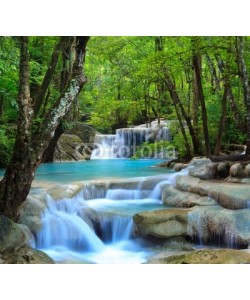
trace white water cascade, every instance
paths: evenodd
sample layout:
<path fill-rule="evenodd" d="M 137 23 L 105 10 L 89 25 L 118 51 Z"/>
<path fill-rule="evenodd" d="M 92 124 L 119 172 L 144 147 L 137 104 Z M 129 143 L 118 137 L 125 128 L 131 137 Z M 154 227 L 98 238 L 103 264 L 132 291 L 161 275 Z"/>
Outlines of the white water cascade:
<path fill-rule="evenodd" d="M 130 180 L 119 182 L 106 183 L 90 182 L 75 196 L 71 199 L 54 200 L 51 196 L 47 196 L 47 207 L 43 213 L 42 222 L 42 227 L 35 237 L 35 246 L 50 255 L 56 262 L 63 263 L 67 262 L 108 263 L 141 263 L 146 261 L 151 254 L 151 250 L 143 247 L 137 240 L 134 234 L 134 228 L 132 217 L 137 212 L 154 209 L 162 209 L 161 190 L 164 184 L 174 184 L 177 175 L 187 173 L 187 168 L 178 173 L 168 174 L 168 176 L 155 176 L 138 179 L 137 185 L 133 184 L 136 182 Z M 127 185 L 124 189 L 124 184 Z"/>
<path fill-rule="evenodd" d="M 155 121 L 150 125 L 152 126 L 147 128 L 146 125 L 142 125 L 132 128 L 127 128 L 117 129 L 115 135 L 100 134 L 96 134 L 94 143 L 96 148 L 92 151 L 91 159 L 100 159 L 123 158 L 128 158 L 134 155 L 137 147 L 145 142 L 164 141 L 171 141 L 171 136 L 169 128 L 169 123 L 165 123 L 158 125 Z"/>

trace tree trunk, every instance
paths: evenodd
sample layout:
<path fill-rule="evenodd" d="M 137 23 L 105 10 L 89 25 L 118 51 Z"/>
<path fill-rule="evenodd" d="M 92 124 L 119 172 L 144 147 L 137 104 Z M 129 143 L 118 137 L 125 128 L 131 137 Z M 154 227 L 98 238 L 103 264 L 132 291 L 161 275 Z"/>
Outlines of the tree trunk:
<path fill-rule="evenodd" d="M 63 62 L 61 74 L 60 79 L 60 91 L 62 94 L 69 81 L 72 71 L 71 55 L 73 39 L 71 38 L 65 42 L 62 42 L 61 48 L 63 49 L 62 58 Z M 49 163 L 54 161 L 54 156 L 56 148 L 57 143 L 64 131 L 63 127 L 61 123 L 59 123 L 57 129 L 56 127 L 55 133 L 53 137 L 50 141 L 43 155 L 42 160 L 43 163 Z M 69 111 L 65 117 L 64 116 L 64 121 L 73 120 L 75 120 L 74 115 L 73 105 L 72 104 L 69 110 Z M 45 103 L 47 102 L 47 98 L 46 96 Z M 53 56 L 55 55 L 55 51 L 54 50 Z M 77 99 L 76 97 L 74 105 L 75 104 Z"/>
<path fill-rule="evenodd" d="M 29 80 L 29 65 L 28 42 L 28 37 L 21 37 L 20 42 L 19 87 L 18 101 L 19 113 L 17 128 L 17 135 L 14 149 L 14 153 L 10 164 L 7 169 L 4 177 L 0 184 L 0 212 L 6 215 L 15 219 L 17 215 L 17 208 L 20 204 L 22 199 L 26 199 L 32 181 L 34 177 L 34 164 L 36 167 L 36 162 L 33 162 L 31 158 L 31 152 L 29 151 L 29 147 L 31 139 L 31 123 L 33 115 L 33 102 L 30 97 Z"/>
<path fill-rule="evenodd" d="M 190 160 L 192 156 L 191 151 L 190 143 L 189 143 L 183 123 L 181 116 L 181 115 L 177 106 L 175 102 L 174 101 L 174 105 L 176 113 L 179 123 L 181 131 L 184 141 L 184 143 L 186 151 L 185 159 L 188 160 Z"/>
<path fill-rule="evenodd" d="M 193 97 L 192 114 L 193 126 L 195 135 L 197 138 L 196 146 L 197 148 L 196 153 L 200 155 L 202 154 L 202 146 L 198 138 L 199 134 L 199 97 L 197 80 L 195 71 L 194 73 L 193 71 Z"/>
<path fill-rule="evenodd" d="M 50 64 L 45 75 L 37 96 L 35 100 L 35 105 L 34 112 L 36 116 L 37 116 L 42 105 L 43 101 L 48 89 L 55 71 L 61 50 L 62 49 L 64 44 L 69 42 L 69 41 L 73 42 L 73 37 L 68 37 L 70 38 L 66 39 L 62 37 L 57 44 L 54 49 L 51 60 Z"/>
<path fill-rule="evenodd" d="M 61 136 L 64 132 L 65 131 L 64 128 L 61 123 L 56 127 L 55 133 L 53 137 L 49 143 L 48 147 L 46 149 L 43 154 L 42 161 L 44 163 L 50 163 L 54 161 L 54 156 L 56 148 L 57 143 Z"/>
<path fill-rule="evenodd" d="M 207 119 L 207 114 L 204 96 L 202 84 L 201 71 L 201 55 L 198 53 L 194 51 L 193 56 L 193 65 L 197 83 L 197 91 L 199 99 L 199 102 L 201 106 L 202 112 L 202 119 L 203 129 L 205 144 L 205 148 L 206 156 L 209 157 L 211 156 L 210 144 Z"/>
<path fill-rule="evenodd" d="M 231 109 L 234 117 L 234 120 L 238 129 L 241 131 L 245 131 L 245 123 L 242 119 L 240 112 L 233 95 L 231 84 L 232 83 L 228 82 L 229 85 L 228 90 L 228 98 L 230 106 Z M 225 73 L 225 64 L 221 57 L 217 54 L 216 53 L 215 57 L 217 61 L 218 67 L 223 78 L 226 74 Z"/>
<path fill-rule="evenodd" d="M 179 108 L 182 115 L 187 124 L 192 141 L 194 153 L 194 155 L 199 155 L 199 143 L 193 127 L 190 118 L 186 113 L 186 112 L 177 93 L 174 85 L 168 73 L 166 71 L 165 74 L 165 79 L 166 85 L 170 94 L 172 100 L 174 105 L 178 108 Z"/>
<path fill-rule="evenodd" d="M 215 157 L 220 155 L 220 152 L 222 140 L 224 129 L 225 120 L 226 116 L 227 100 L 229 89 L 229 83 L 227 79 L 224 86 L 224 92 L 221 104 L 221 115 L 220 120 L 218 126 L 218 131 L 217 135 L 216 144 L 214 152 Z"/>
<path fill-rule="evenodd" d="M 249 78 L 247 69 L 244 57 L 243 41 L 243 37 L 237 37 L 238 55 L 238 63 L 239 67 L 240 75 L 242 82 L 243 89 L 244 101 L 246 109 L 246 117 L 247 137 L 247 143 L 246 156 L 250 155 L 250 91 Z"/>
<path fill-rule="evenodd" d="M 211 73 L 212 80 L 214 88 L 214 92 L 219 92 L 220 90 L 220 81 L 217 75 L 215 67 L 213 62 L 209 55 L 207 53 L 206 57 Z"/>
<path fill-rule="evenodd" d="M 78 95 L 87 79 L 83 73 L 83 57 L 85 53 L 88 37 L 84 37 L 85 41 L 84 45 L 81 49 L 77 48 L 75 62 L 73 68 L 72 76 L 68 85 L 65 90 L 45 117 L 43 123 L 38 126 L 32 128 L 33 102 L 30 98 L 29 85 L 29 71 L 28 48 L 28 37 L 21 37 L 20 61 L 19 90 L 18 102 L 19 108 L 19 115 L 16 140 L 13 156 L 11 161 L 6 171 L 3 179 L 0 183 L 0 213 L 14 220 L 18 220 L 18 210 L 20 206 L 26 198 L 29 192 L 34 177 L 35 171 L 41 162 L 43 153 L 54 135 L 54 133 L 61 119 L 64 117 L 75 98 Z"/>

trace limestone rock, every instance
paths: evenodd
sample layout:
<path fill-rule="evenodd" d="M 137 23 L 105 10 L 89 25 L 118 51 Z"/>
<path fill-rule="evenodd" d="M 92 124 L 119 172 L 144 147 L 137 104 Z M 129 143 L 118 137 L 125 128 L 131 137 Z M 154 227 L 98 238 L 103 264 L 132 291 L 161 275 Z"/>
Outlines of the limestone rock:
<path fill-rule="evenodd" d="M 211 198 L 206 196 L 203 197 L 194 193 L 188 192 L 184 192 L 177 189 L 170 185 L 168 186 L 163 187 L 162 194 L 162 200 L 165 205 L 167 205 L 177 207 L 183 207 L 187 208 L 192 207 L 197 205 L 200 206 L 207 206 L 214 205 L 218 204 Z"/>
<path fill-rule="evenodd" d="M 26 200 L 27 201 L 24 201 L 20 208 L 19 213 L 19 217 L 18 222 L 27 226 L 33 234 L 36 234 L 40 229 L 42 225 L 41 215 L 42 215 L 43 210 L 47 208 L 45 198 L 29 195 Z"/>
<path fill-rule="evenodd" d="M 27 241 L 25 232 L 15 223 L 6 217 L 1 215 L 0 218 L 0 253 L 12 252 L 17 249 L 27 244 Z"/>
<path fill-rule="evenodd" d="M 91 151 L 87 149 L 85 145 L 79 136 L 71 134 L 62 134 L 57 144 L 55 153 L 54 158 L 55 160 L 62 161 L 71 161 L 86 160 L 86 154 L 88 159 L 90 157 Z"/>
<path fill-rule="evenodd" d="M 189 251 L 193 251 L 194 249 L 193 247 L 194 245 L 190 243 L 183 237 L 177 237 L 175 238 L 171 238 L 166 241 L 163 245 L 163 249 L 166 251 L 177 252 Z"/>
<path fill-rule="evenodd" d="M 48 255 L 43 252 L 39 250 L 37 250 L 27 246 L 21 248 L 16 252 L 6 254 L 1 257 L 3 265 L 4 264 L 54 264 L 54 262 Z"/>
<path fill-rule="evenodd" d="M 162 210 L 147 212 L 138 213 L 133 216 L 133 220 L 137 228 L 139 234 L 143 236 L 152 236 L 162 238 L 167 238 L 181 236 L 187 236 L 187 222 L 188 220 L 187 215 L 189 210 L 184 210 L 178 209 L 180 210 Z"/>
<path fill-rule="evenodd" d="M 54 158 L 55 160 L 64 161 L 72 161 L 85 160 L 89 160 L 94 146 L 95 130 L 90 126 L 83 124 L 79 123 L 64 132 L 61 136 L 57 144 L 55 153 Z"/>
<path fill-rule="evenodd" d="M 206 179 L 212 179 L 217 178 L 217 163 L 214 163 L 207 159 L 201 159 L 203 160 L 192 161 L 191 166 L 193 166 L 189 171 L 189 175 L 201 179 L 205 180 Z"/>
<path fill-rule="evenodd" d="M 243 178 L 244 176 L 244 169 L 242 165 L 243 164 L 238 163 L 237 164 L 233 164 L 230 168 L 229 175 L 230 173 L 230 176 L 238 178 Z"/>
<path fill-rule="evenodd" d="M 178 172 L 187 167 L 188 165 L 189 164 L 179 163 L 175 163 L 174 166 L 174 171 Z"/>
<path fill-rule="evenodd" d="M 247 164 L 244 170 L 244 173 L 245 177 L 249 177 L 250 179 L 250 164 Z"/>
<path fill-rule="evenodd" d="M 150 264 L 250 264 L 250 253 L 246 250 L 221 249 L 203 249 L 189 252 L 184 254 L 175 255 L 173 256 L 156 259 L 152 259 L 147 262 Z"/>
<path fill-rule="evenodd" d="M 66 130 L 65 133 L 66 134 L 70 134 L 77 135 L 81 140 L 84 143 L 91 147 L 93 145 L 96 132 L 91 126 L 85 124 L 79 123 L 77 124 L 76 124 L 72 127 L 71 128 Z"/>
<path fill-rule="evenodd" d="M 196 178 L 189 176 L 178 176 L 176 179 L 176 187 L 183 191 L 195 193 L 201 196 L 208 196 L 214 199 L 218 203 L 225 208 L 232 209 L 241 209 L 249 207 L 250 193 L 250 186 L 247 184 L 237 184 L 221 181 L 208 181 L 200 180 Z"/>

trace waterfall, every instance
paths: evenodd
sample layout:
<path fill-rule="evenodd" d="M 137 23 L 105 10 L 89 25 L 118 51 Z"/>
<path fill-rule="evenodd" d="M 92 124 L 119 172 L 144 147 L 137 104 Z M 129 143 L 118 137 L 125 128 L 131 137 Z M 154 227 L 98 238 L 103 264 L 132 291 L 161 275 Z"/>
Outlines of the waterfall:
<path fill-rule="evenodd" d="M 169 125 L 165 124 L 159 126 L 155 124 L 148 128 L 143 125 L 132 128 L 127 128 L 117 129 L 115 135 L 101 134 L 96 134 L 94 143 L 96 148 L 92 151 L 91 159 L 105 159 L 124 158 L 128 158 L 134 155 L 136 150 L 138 146 L 145 142 L 166 141 L 171 141 L 171 136 L 169 128 Z"/>
<path fill-rule="evenodd" d="M 121 241 L 128 240 L 131 236 L 133 226 L 133 222 L 131 217 L 122 216 L 116 215 L 111 215 L 107 216 L 103 215 L 105 216 L 100 216 L 101 230 L 101 236 L 103 241 L 109 243 L 115 243 Z"/>
<path fill-rule="evenodd" d="M 177 176 L 182 175 L 187 175 L 190 169 L 194 167 L 193 166 L 189 166 L 183 169 L 179 172 L 178 172 L 171 174 L 168 175 L 167 179 L 161 181 L 156 184 L 158 185 L 155 186 L 150 194 L 150 198 L 157 199 L 161 199 L 162 187 L 168 185 L 175 186 L 176 184 L 176 180 Z"/>
<path fill-rule="evenodd" d="M 93 159 L 104 159 L 115 158 L 116 156 L 115 152 L 116 150 L 116 135 L 110 135 L 106 134 L 104 135 L 100 134 L 96 134 L 95 138 L 94 143 L 96 147 L 92 152 L 91 157 Z"/>
<path fill-rule="evenodd" d="M 48 196 L 47 197 L 47 208 L 44 212 L 42 219 L 42 228 L 38 233 L 36 239 L 36 247 L 43 249 L 48 249 L 55 246 L 64 247 L 71 250 L 78 251 L 84 250 L 99 251 L 103 248 L 103 243 L 85 221 L 79 216 L 81 205 L 77 198 L 71 199 L 66 199 L 57 201 Z"/>
<path fill-rule="evenodd" d="M 161 208 L 162 203 L 159 197 L 155 198 L 149 197 L 152 190 L 157 186 L 159 181 L 165 181 L 165 176 L 157 176 L 149 178 L 145 177 L 135 181 L 130 179 L 126 181 L 100 182 L 86 182 L 82 190 L 70 199 L 55 200 L 51 196 L 47 195 L 46 202 L 46 207 L 43 212 L 41 221 L 42 225 L 40 229 L 35 236 L 35 247 L 45 252 L 58 262 L 70 262 L 74 261 L 79 262 L 112 263 L 131 262 L 140 263 L 145 261 L 151 250 L 146 250 L 138 243 L 133 235 L 133 229 L 134 229 L 132 216 L 139 211 L 144 211 L 148 209 L 157 209 Z"/>

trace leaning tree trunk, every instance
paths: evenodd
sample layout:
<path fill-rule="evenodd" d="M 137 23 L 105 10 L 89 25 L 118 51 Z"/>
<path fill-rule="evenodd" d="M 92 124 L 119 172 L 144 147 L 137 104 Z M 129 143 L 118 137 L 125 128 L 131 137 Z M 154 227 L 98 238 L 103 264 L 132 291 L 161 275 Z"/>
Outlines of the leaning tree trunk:
<path fill-rule="evenodd" d="M 20 206 L 26 199 L 30 189 L 34 177 L 35 171 L 41 162 L 43 153 L 51 140 L 60 121 L 68 111 L 72 103 L 81 90 L 87 78 L 83 75 L 83 61 L 82 57 L 85 53 L 88 37 L 85 37 L 85 41 L 81 49 L 77 48 L 76 55 L 72 76 L 67 87 L 62 95 L 58 99 L 54 105 L 44 118 L 43 123 L 38 126 L 32 128 L 33 102 L 30 98 L 29 83 L 28 37 L 21 37 L 19 94 L 18 99 L 19 111 L 18 128 L 15 146 L 12 159 L 7 169 L 3 179 L 0 183 L 0 213 L 14 220 L 18 220 L 18 211 Z"/>
<path fill-rule="evenodd" d="M 57 144 L 61 136 L 64 132 L 65 130 L 61 123 L 59 123 L 55 131 L 55 133 L 53 137 L 49 143 L 48 146 L 44 152 L 42 158 L 42 162 L 45 163 L 50 163 L 54 161 L 54 157 Z"/>

